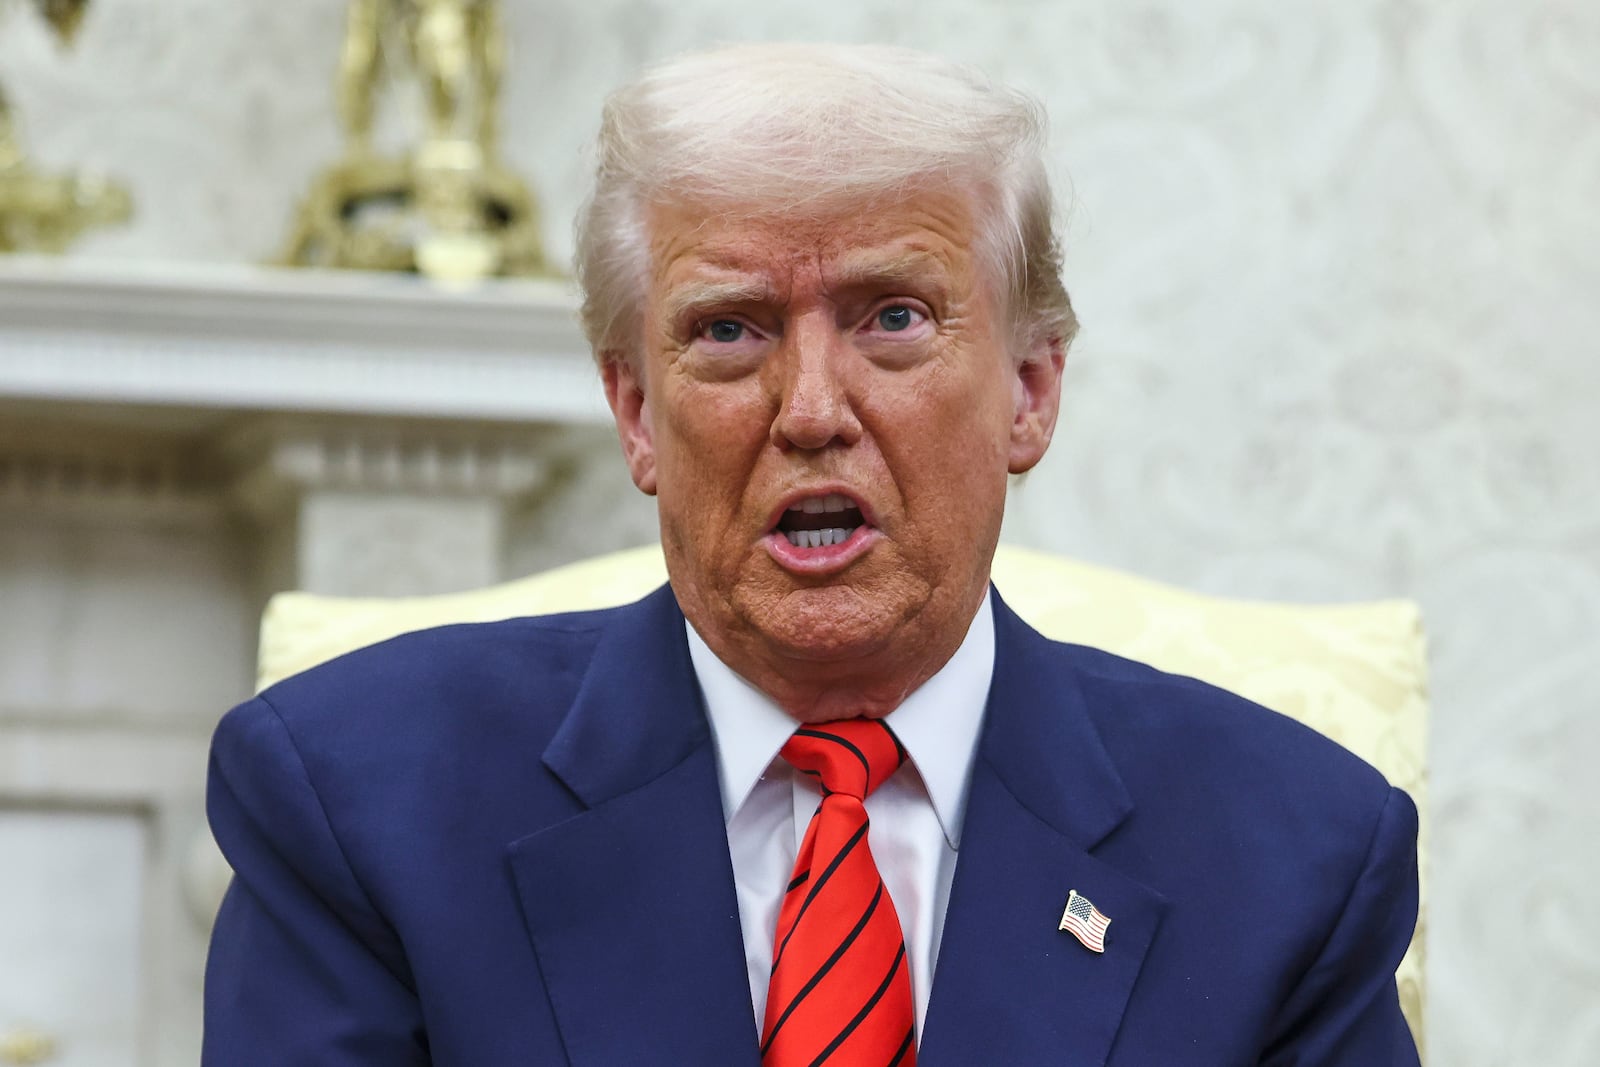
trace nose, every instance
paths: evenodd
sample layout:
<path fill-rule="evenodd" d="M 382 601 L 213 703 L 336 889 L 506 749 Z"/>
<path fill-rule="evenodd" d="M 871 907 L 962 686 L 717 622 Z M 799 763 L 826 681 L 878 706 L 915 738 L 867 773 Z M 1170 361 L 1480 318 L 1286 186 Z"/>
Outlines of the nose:
<path fill-rule="evenodd" d="M 861 427 L 842 376 L 847 371 L 850 354 L 833 323 L 820 316 L 802 318 L 786 334 L 779 359 L 771 362 L 776 369 L 778 409 L 771 426 L 770 439 L 777 448 L 816 451 L 834 444 L 852 445 L 861 437 Z"/>

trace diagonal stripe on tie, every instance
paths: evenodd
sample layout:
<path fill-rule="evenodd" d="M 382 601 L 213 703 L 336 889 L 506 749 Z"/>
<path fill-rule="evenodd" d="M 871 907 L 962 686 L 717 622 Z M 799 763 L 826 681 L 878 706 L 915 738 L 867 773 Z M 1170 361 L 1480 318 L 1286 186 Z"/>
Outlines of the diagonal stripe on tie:
<path fill-rule="evenodd" d="M 884 890 L 881 884 L 857 924 L 850 930 L 843 941 L 797 993 L 773 1024 L 761 1051 L 765 1055 L 779 1031 L 804 999 L 832 969 L 860 935 L 875 912 L 884 895 Z"/>
<path fill-rule="evenodd" d="M 787 933 L 782 935 L 774 955 L 773 971 L 776 971 L 790 940 L 800 921 L 808 912 L 812 903 L 822 892 L 839 866 L 852 854 L 856 845 L 864 839 L 869 827 L 864 820 L 859 829 L 855 831 L 840 851 L 831 858 L 827 867 L 806 893 L 794 916 L 787 925 Z M 803 844 L 800 855 L 807 856 L 806 844 L 812 844 L 812 833 L 808 831 L 807 838 Z M 779 930 L 785 930 L 781 912 Z M 818 818 L 813 815 L 813 829 Z"/>
<path fill-rule="evenodd" d="M 822 1051 L 809 1067 L 820 1067 L 857 1029 L 873 1012 L 891 986 L 896 977 L 904 973 L 901 965 L 904 961 L 905 950 L 902 944 L 881 983 L 860 1010 Z"/>
<path fill-rule="evenodd" d="M 800 771 L 818 779 L 823 797 L 807 829 L 779 915 L 761 1050 L 763 1067 L 818 1067 L 862 1064 L 910 1067 L 915 1064 L 915 1035 L 909 969 L 900 922 L 871 855 L 864 798 L 902 765 L 906 752 L 885 724 L 867 719 L 800 728 L 782 750 L 784 758 Z"/>
<path fill-rule="evenodd" d="M 803 728 L 795 731 L 795 736 L 814 739 L 841 746 L 859 761 L 864 780 L 871 780 L 871 765 L 865 753 L 847 738 L 834 733 L 821 730 Z M 840 783 L 834 787 L 836 791 L 856 792 Z M 865 797 L 865 787 L 861 787 L 863 791 L 858 795 Z M 819 771 L 816 775 L 821 776 Z"/>

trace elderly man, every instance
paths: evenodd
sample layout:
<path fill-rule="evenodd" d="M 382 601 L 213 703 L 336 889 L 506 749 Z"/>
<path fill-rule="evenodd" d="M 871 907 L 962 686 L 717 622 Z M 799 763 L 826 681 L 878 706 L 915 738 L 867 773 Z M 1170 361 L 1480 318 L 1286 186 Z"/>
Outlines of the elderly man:
<path fill-rule="evenodd" d="M 772 46 L 728 49 L 667 63 L 609 100 L 595 189 L 579 231 L 586 320 L 633 481 L 656 499 L 671 585 L 624 609 L 414 633 L 281 683 L 227 716 L 215 741 L 210 818 L 238 876 L 219 917 L 207 979 L 207 1064 L 704 1065 L 1414 1065 L 1392 978 L 1415 922 L 1415 810 L 1371 768 L 1301 726 L 1205 685 L 1034 634 L 987 584 L 1009 478 L 1041 460 L 1055 425 L 1062 360 L 1076 322 L 1061 284 L 1035 106 L 966 69 L 897 49 Z"/>

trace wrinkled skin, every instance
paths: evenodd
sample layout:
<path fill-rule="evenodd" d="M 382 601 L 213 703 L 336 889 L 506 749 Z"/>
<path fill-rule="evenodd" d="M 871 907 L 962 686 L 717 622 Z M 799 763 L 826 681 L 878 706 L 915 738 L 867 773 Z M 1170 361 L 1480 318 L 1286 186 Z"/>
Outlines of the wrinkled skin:
<path fill-rule="evenodd" d="M 887 714 L 952 656 L 985 595 L 1009 477 L 1034 467 L 1048 447 L 1057 412 L 1062 356 L 1060 343 L 1046 339 L 1015 360 L 997 295 L 974 252 L 974 223 L 966 195 L 925 191 L 903 201 L 828 218 L 800 220 L 660 207 L 650 215 L 650 263 L 640 352 L 607 359 L 604 383 L 633 479 L 642 491 L 656 495 L 670 582 L 688 620 L 722 660 L 802 722 Z M 818 573 L 784 563 L 767 538 L 787 501 L 831 491 L 859 500 L 871 526 L 851 559 Z"/>

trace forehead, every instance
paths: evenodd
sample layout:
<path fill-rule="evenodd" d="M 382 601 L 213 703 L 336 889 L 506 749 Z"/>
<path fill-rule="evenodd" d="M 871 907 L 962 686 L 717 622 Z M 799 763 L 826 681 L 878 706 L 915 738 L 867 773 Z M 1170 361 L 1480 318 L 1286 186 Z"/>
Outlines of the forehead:
<path fill-rule="evenodd" d="M 819 212 L 715 208 L 699 205 L 656 205 L 648 215 L 652 288 L 657 294 L 682 284 L 715 277 L 759 277 L 780 288 L 811 279 L 830 286 L 873 275 L 943 275 L 950 282 L 969 280 L 974 271 L 974 220 L 969 198 L 950 191 L 929 191 L 891 201 L 875 201 Z"/>

